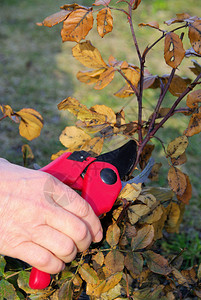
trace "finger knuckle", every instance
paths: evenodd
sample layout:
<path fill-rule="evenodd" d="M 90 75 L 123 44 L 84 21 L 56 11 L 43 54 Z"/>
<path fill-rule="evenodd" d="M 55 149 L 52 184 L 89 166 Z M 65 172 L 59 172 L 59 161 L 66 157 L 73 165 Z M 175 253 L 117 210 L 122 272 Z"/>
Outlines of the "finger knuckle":
<path fill-rule="evenodd" d="M 43 268 L 47 267 L 50 263 L 51 259 L 51 254 L 47 252 L 46 253 L 42 253 L 37 257 L 37 261 L 36 263 L 38 267 L 39 268 Z"/>
<path fill-rule="evenodd" d="M 89 232 L 87 226 L 83 223 L 81 224 L 80 224 L 76 234 L 76 238 L 78 241 L 82 241 L 88 238 Z"/>
<path fill-rule="evenodd" d="M 60 251 L 60 256 L 65 257 L 72 255 L 72 254 L 77 252 L 76 249 L 75 245 L 73 241 L 67 241 L 64 245 L 64 242 Z"/>

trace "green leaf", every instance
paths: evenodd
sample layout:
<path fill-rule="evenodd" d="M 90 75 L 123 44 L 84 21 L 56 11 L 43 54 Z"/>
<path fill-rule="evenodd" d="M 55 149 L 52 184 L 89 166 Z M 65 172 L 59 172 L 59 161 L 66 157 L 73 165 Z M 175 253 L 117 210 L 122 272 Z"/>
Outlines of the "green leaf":
<path fill-rule="evenodd" d="M 0 299 L 7 299 L 20 300 L 16 293 L 15 289 L 13 285 L 7 281 L 3 279 L 0 282 Z"/>
<path fill-rule="evenodd" d="M 95 270 L 90 267 L 87 263 L 85 263 L 79 268 L 79 272 L 83 280 L 84 280 L 88 283 L 93 284 L 97 284 L 97 283 L 99 280 L 98 276 Z"/>
<path fill-rule="evenodd" d="M 172 271 L 171 267 L 169 265 L 168 261 L 162 256 L 161 255 L 154 252 L 150 250 L 149 250 L 145 252 L 144 251 L 143 255 L 146 260 L 148 267 L 151 271 L 158 274 L 167 275 Z"/>
<path fill-rule="evenodd" d="M 6 263 L 6 262 L 3 256 L 0 256 L 0 276 L 3 276 L 4 274 L 4 270 Z"/>

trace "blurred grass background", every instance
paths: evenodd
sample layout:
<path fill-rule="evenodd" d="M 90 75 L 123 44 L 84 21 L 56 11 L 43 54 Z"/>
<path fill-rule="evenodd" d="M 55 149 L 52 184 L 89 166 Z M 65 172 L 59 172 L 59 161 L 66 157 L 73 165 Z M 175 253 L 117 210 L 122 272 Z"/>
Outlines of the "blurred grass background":
<path fill-rule="evenodd" d="M 41 166 L 48 163 L 52 154 L 63 148 L 59 141 L 59 135 L 65 126 L 74 122 L 74 118 L 69 114 L 57 111 L 57 104 L 68 96 L 74 96 L 89 107 L 95 104 L 105 104 L 112 107 L 116 112 L 125 105 L 129 120 L 136 120 L 136 99 L 123 99 L 117 98 L 112 94 L 123 86 L 123 81 L 117 76 L 112 84 L 100 91 L 95 91 L 92 87 L 79 83 L 76 78 L 76 73 L 84 68 L 71 56 L 71 49 L 75 43 L 62 43 L 60 35 L 61 24 L 50 29 L 36 26 L 36 22 L 42 21 L 45 17 L 58 11 L 60 6 L 72 2 L 66 2 L 59 0 L 0 0 L 0 104 L 10 104 L 15 111 L 25 107 L 35 108 L 44 116 L 44 128 L 39 138 L 29 142 L 19 136 L 17 125 L 6 119 L 0 122 L 0 157 L 6 158 L 12 162 L 22 164 L 21 146 L 26 143 L 30 145 L 35 156 L 35 161 Z M 191 0 L 187 1 L 176 0 L 143 0 L 134 16 L 134 21 L 141 51 L 161 34 L 150 28 L 138 28 L 137 24 L 143 22 L 158 21 L 163 29 L 169 29 L 163 22 L 174 17 L 178 13 L 186 12 L 192 15 L 198 15 L 200 6 L 200 0 Z M 136 53 L 130 34 L 128 23 L 125 16 L 118 12 L 113 11 L 114 21 L 114 31 L 103 39 L 98 36 L 95 27 L 86 38 L 91 40 L 93 45 L 98 48 L 106 62 L 111 54 L 119 60 L 126 60 L 131 63 L 138 65 Z M 196 237 L 201 235 L 201 219 L 200 156 L 200 134 L 191 138 L 187 153 L 188 161 L 181 169 L 190 176 L 193 187 L 193 198 L 186 212 L 182 229 L 192 237 L 194 232 Z M 148 54 L 146 65 L 151 73 L 161 75 L 170 73 L 170 69 L 163 61 L 163 42 Z M 157 134 L 166 144 L 173 139 L 182 134 L 187 125 L 187 118 L 181 115 L 168 122 L 166 127 Z M 164 154 L 161 146 L 156 140 L 152 140 L 156 144 L 155 159 L 164 163 L 160 176 L 160 185 L 167 186 L 167 162 L 162 158 Z M 145 90 L 144 98 L 145 115 L 149 115 L 151 109 L 155 103 L 159 91 L 151 90 Z M 194 74 L 189 71 L 188 66 L 192 66 L 191 57 L 179 67 L 178 75 L 194 78 Z M 88 0 L 77 1 L 78 4 L 91 6 L 93 2 Z M 168 94 L 165 101 L 168 105 L 174 98 Z M 191 47 L 186 38 L 184 42 L 187 49 Z"/>

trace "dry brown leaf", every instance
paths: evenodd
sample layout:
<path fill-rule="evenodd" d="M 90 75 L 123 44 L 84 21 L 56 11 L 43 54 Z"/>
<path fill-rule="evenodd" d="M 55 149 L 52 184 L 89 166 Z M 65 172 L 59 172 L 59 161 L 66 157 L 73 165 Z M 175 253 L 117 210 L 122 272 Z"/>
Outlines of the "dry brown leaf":
<path fill-rule="evenodd" d="M 87 84 L 91 84 L 95 83 L 99 80 L 100 76 L 103 72 L 105 72 L 106 69 L 104 68 L 100 68 L 100 69 L 89 71 L 79 71 L 76 76 L 79 81 L 84 83 Z"/>
<path fill-rule="evenodd" d="M 188 145 L 188 138 L 184 135 L 179 137 L 178 137 L 171 142 L 169 144 L 167 148 L 167 154 L 172 158 L 176 158 L 183 154 L 185 151 Z"/>
<path fill-rule="evenodd" d="M 189 31 L 188 35 L 192 46 L 195 51 L 199 54 L 201 54 L 201 20 L 195 20 L 194 22 L 189 24 Z"/>
<path fill-rule="evenodd" d="M 188 94 L 186 102 L 186 104 L 189 108 L 194 109 L 198 108 L 198 103 L 201 102 L 201 89 L 197 90 L 196 90 Z"/>
<path fill-rule="evenodd" d="M 106 240 L 108 244 L 112 247 L 116 246 L 118 244 L 120 236 L 120 229 L 116 223 L 115 223 L 111 225 L 110 225 L 107 230 L 106 235 Z"/>
<path fill-rule="evenodd" d="M 126 85 L 123 87 L 115 93 L 114 94 L 115 96 L 121 98 L 125 98 L 133 95 L 134 93 L 134 91 L 130 88 L 128 88 L 128 85 Z"/>
<path fill-rule="evenodd" d="M 112 1 L 110 0 L 95 0 L 95 3 L 92 5 L 99 6 L 101 5 L 108 6 L 108 4 Z"/>
<path fill-rule="evenodd" d="M 189 122 L 188 127 L 184 133 L 187 137 L 188 137 L 192 136 L 201 132 L 201 113 L 196 113 L 192 115 Z"/>
<path fill-rule="evenodd" d="M 142 228 L 137 231 L 137 235 L 132 239 L 131 246 L 132 250 L 134 251 L 146 248 L 148 246 L 152 243 L 154 236 L 154 229 L 152 225 L 146 225 L 142 227 Z"/>
<path fill-rule="evenodd" d="M 109 67 L 109 68 L 105 70 L 105 71 L 100 74 L 98 81 L 97 80 L 95 87 L 94 85 L 94 89 L 99 90 L 104 88 L 113 80 L 115 72 L 115 69 L 113 67 Z"/>
<path fill-rule="evenodd" d="M 104 261 L 104 255 L 102 251 L 99 251 L 99 252 L 92 256 L 93 264 L 94 269 L 96 270 L 98 269 L 103 265 Z"/>
<path fill-rule="evenodd" d="M 67 19 L 68 15 L 72 12 L 66 10 L 62 10 L 45 18 L 42 23 L 37 23 L 38 26 L 42 26 L 42 25 L 44 26 L 51 27 L 58 24 L 59 23 Z"/>
<path fill-rule="evenodd" d="M 11 117 L 14 113 L 10 105 L 0 105 L 0 108 L 4 116 L 7 116 L 12 119 Z"/>
<path fill-rule="evenodd" d="M 141 0 L 134 0 L 132 1 L 133 3 L 133 7 L 132 8 L 133 10 L 137 9 L 137 8 L 141 2 Z"/>
<path fill-rule="evenodd" d="M 177 203 L 173 202 L 171 202 L 170 207 L 170 209 L 167 216 L 167 220 L 165 226 L 166 231 L 169 233 L 179 232 L 178 231 L 178 226 L 180 222 L 181 216 L 181 211 L 180 207 Z"/>
<path fill-rule="evenodd" d="M 105 264 L 106 268 L 110 270 L 112 273 L 113 274 L 118 273 L 116 272 L 121 272 L 124 268 L 124 255 L 119 251 L 115 249 L 116 250 L 111 250 L 105 257 Z"/>
<path fill-rule="evenodd" d="M 181 273 L 186 279 L 188 284 L 191 285 L 195 285 L 197 283 L 198 279 L 196 274 L 195 267 L 191 267 L 190 269 L 182 270 Z"/>
<path fill-rule="evenodd" d="M 187 159 L 185 151 L 184 153 L 179 156 L 175 158 L 171 158 L 171 161 L 173 166 L 181 165 L 185 163 L 186 163 Z"/>
<path fill-rule="evenodd" d="M 137 252 L 128 252 L 128 253 L 125 258 L 125 267 L 134 274 L 138 275 L 142 272 L 143 266 L 143 258 L 141 254 Z"/>
<path fill-rule="evenodd" d="M 125 76 L 129 81 L 130 83 L 131 81 L 131 84 L 137 88 L 138 84 L 140 80 L 140 72 L 139 68 L 134 66 L 128 65 L 128 63 L 127 62 L 123 62 L 121 66 L 121 69 Z M 130 85 L 127 81 L 127 85 L 129 89 L 130 87 Z"/>
<path fill-rule="evenodd" d="M 180 14 L 176 14 L 176 18 L 171 19 L 171 20 L 163 22 L 166 23 L 164 24 L 170 25 L 174 23 L 177 23 L 184 22 L 190 19 L 192 17 L 187 13 L 182 13 Z"/>
<path fill-rule="evenodd" d="M 93 112 L 95 112 L 101 115 L 104 115 L 105 117 L 106 122 L 113 124 L 116 123 L 116 116 L 113 110 L 109 107 L 105 105 L 95 105 L 90 108 L 90 110 Z"/>
<path fill-rule="evenodd" d="M 182 196 L 177 195 L 177 199 L 186 204 L 189 204 L 189 202 L 192 197 L 192 186 L 188 175 L 185 174 L 187 184 L 186 189 Z"/>
<path fill-rule="evenodd" d="M 186 89 L 188 85 L 191 81 L 189 79 L 185 79 L 177 75 L 174 75 L 174 76 L 171 83 L 169 88 L 169 92 L 174 96 L 179 97 Z M 164 75 L 162 78 L 162 79 L 166 85 L 167 84 L 169 76 L 170 75 Z"/>
<path fill-rule="evenodd" d="M 107 7 L 100 10 L 97 15 L 97 30 L 100 36 L 103 37 L 108 33 L 112 31 L 113 27 L 113 19 L 110 8 Z"/>
<path fill-rule="evenodd" d="M 69 148 L 76 148 L 84 144 L 85 142 L 90 140 L 92 138 L 87 134 L 83 131 L 84 130 L 78 128 L 75 126 L 67 126 L 62 132 L 59 138 L 60 142 L 66 147 Z"/>
<path fill-rule="evenodd" d="M 174 277 L 178 283 L 179 285 L 184 286 L 188 288 L 189 288 L 189 286 L 186 279 L 181 273 L 180 271 L 175 268 L 173 268 L 172 273 Z"/>
<path fill-rule="evenodd" d="M 171 271 L 172 270 L 168 263 L 167 259 L 166 259 L 162 256 L 161 255 L 154 252 L 150 250 L 143 252 L 143 256 L 144 256 L 147 262 L 148 267 L 151 271 L 155 273 L 164 275 L 168 275 Z"/>
<path fill-rule="evenodd" d="M 183 44 L 181 40 L 178 35 L 173 32 L 170 32 L 166 34 L 165 38 L 164 57 L 167 64 L 173 68 L 177 68 L 181 63 L 185 55 L 185 51 L 183 47 Z"/>
<path fill-rule="evenodd" d="M 129 201 L 134 201 L 139 195 L 141 191 L 141 183 L 137 184 L 127 184 L 120 193 L 118 197 L 118 199 L 122 199 L 124 198 L 128 200 Z"/>
<path fill-rule="evenodd" d="M 78 269 L 79 274 L 81 275 L 82 279 L 91 284 L 97 284 L 99 281 L 98 275 L 97 275 L 96 271 L 89 266 L 89 264 L 85 263 L 81 265 Z"/>
<path fill-rule="evenodd" d="M 159 29 L 159 25 L 158 22 L 154 21 L 147 23 L 142 23 L 138 24 L 139 27 L 146 26 L 151 27 L 157 29 Z"/>
<path fill-rule="evenodd" d="M 152 224 L 160 220 L 162 215 L 163 215 L 163 209 L 161 205 L 154 207 L 151 212 L 152 213 L 150 213 L 146 216 L 144 216 L 140 222 L 146 223 L 148 224 Z"/>
<path fill-rule="evenodd" d="M 73 47 L 72 52 L 73 56 L 81 63 L 85 66 L 89 68 L 95 69 L 106 68 L 107 70 L 107 65 L 102 58 L 100 53 L 97 48 L 96 48 L 92 45 L 90 41 L 87 41 L 80 43 Z"/>
<path fill-rule="evenodd" d="M 130 206 L 128 210 L 128 217 L 131 224 L 133 225 L 143 216 L 150 212 L 150 208 L 143 204 L 137 204 Z"/>
<path fill-rule="evenodd" d="M 173 166 L 171 166 L 168 173 L 168 181 L 171 188 L 177 195 L 182 196 L 184 193 L 186 189 L 187 184 L 186 179 L 186 177 L 184 173 L 183 173 L 177 168 Z"/>
<path fill-rule="evenodd" d="M 90 153 L 91 152 L 95 154 L 96 155 L 100 155 L 102 151 L 104 140 L 103 138 L 99 137 L 96 137 L 92 138 L 93 139 L 87 141 L 81 146 L 80 150 L 83 150 Z"/>
<path fill-rule="evenodd" d="M 82 9 L 78 9 L 74 11 L 73 11 L 63 23 L 63 27 L 61 31 L 61 35 L 62 39 L 63 42 L 70 41 L 74 41 L 78 43 L 87 36 L 88 32 L 92 29 L 93 25 L 93 15 L 91 10 Z"/>

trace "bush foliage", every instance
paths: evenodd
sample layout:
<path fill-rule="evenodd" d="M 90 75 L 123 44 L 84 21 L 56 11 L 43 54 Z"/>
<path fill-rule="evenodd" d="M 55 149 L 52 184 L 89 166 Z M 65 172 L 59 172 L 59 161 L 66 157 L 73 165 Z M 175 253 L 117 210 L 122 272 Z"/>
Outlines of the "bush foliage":
<path fill-rule="evenodd" d="M 58 104 L 58 109 L 68 111 L 77 118 L 76 124 L 65 128 L 60 136 L 60 142 L 67 148 L 51 156 L 55 159 L 65 152 L 81 150 L 89 151 L 92 156 L 99 155 L 107 141 L 115 142 L 121 135 L 121 142 L 134 138 L 138 145 L 136 165 L 143 170 L 154 150 L 153 138 L 157 138 L 156 133 L 165 126 L 166 121 L 181 113 L 186 116 L 187 127 L 183 134 L 169 143 L 168 147 L 160 140 L 164 153 L 169 165 L 168 178 L 169 187 L 163 188 L 158 185 L 127 184 L 118 197 L 112 210 L 100 218 L 106 235 L 101 243 L 92 245 L 87 251 L 78 255 L 72 263 L 66 265 L 65 270 L 52 278 L 51 286 L 44 290 L 33 290 L 28 287 L 29 269 L 20 262 L 13 262 L 10 258 L 0 257 L 0 299 L 78 299 L 84 290 L 91 299 L 186 299 L 190 296 L 197 298 L 201 297 L 201 265 L 196 265 L 186 270 L 182 270 L 182 251 L 176 256 L 162 256 L 156 240 L 163 238 L 164 232 L 171 233 L 178 232 L 186 204 L 189 204 L 192 194 L 192 187 L 188 175 L 183 172 L 181 167 L 187 160 L 185 151 L 191 141 L 190 137 L 201 132 L 201 91 L 199 87 L 201 75 L 201 66 L 198 62 L 201 52 L 201 18 L 184 13 L 177 14 L 175 18 L 165 21 L 165 25 L 160 25 L 156 22 L 140 23 L 138 27 L 146 27 L 159 32 L 159 37 L 141 51 L 136 37 L 136 25 L 132 22 L 141 0 L 119 1 L 114 5 L 108 0 L 96 0 L 90 8 L 75 3 L 62 6 L 58 12 L 46 18 L 36 25 L 51 27 L 62 22 L 61 36 L 63 42 L 76 42 L 72 49 L 72 56 L 86 68 L 77 73 L 77 78 L 81 83 L 92 85 L 97 92 L 110 84 L 116 75 L 122 78 L 122 88 L 114 93 L 116 97 L 132 99 L 134 96 L 138 103 L 137 118 L 129 122 L 123 107 L 117 112 L 103 104 L 95 105 L 89 108 L 73 97 L 68 97 Z M 113 10 L 126 17 L 130 27 L 130 31 L 138 61 L 138 66 L 126 61 L 120 61 L 111 55 L 106 63 L 100 52 L 90 41 L 85 39 L 95 25 L 99 36 L 103 38 L 113 30 Z M 39 136 L 43 125 L 42 116 L 33 109 L 23 109 L 15 113 L 9 105 L 0 105 L 3 115 L 2 120 L 8 117 L 19 125 L 19 133 L 30 141 Z M 171 72 L 163 75 L 151 74 L 146 67 L 146 61 L 151 58 L 151 52 L 159 42 L 164 43 L 164 59 Z M 154 108 L 146 120 L 144 116 L 143 93 L 145 89 L 158 89 L 160 92 Z M 194 76 L 193 80 L 179 76 L 179 67 L 183 61 L 194 56 L 189 67 Z M 151 181 L 157 181 L 161 162 L 156 162 L 150 175 Z M 24 162 L 33 156 L 30 148 L 26 144 L 23 148 Z M 185 49 L 183 40 L 186 35 L 189 41 L 189 48 Z M 170 99 L 168 107 L 163 105 L 167 93 Z"/>

